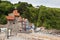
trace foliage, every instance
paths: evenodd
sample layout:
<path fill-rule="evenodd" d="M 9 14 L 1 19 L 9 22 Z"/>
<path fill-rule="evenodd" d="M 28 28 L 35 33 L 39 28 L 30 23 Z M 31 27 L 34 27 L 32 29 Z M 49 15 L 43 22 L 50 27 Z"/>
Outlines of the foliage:
<path fill-rule="evenodd" d="M 0 13 L 0 24 L 6 24 L 7 22 L 5 15 L 1 15 Z"/>
<path fill-rule="evenodd" d="M 10 13 L 11 13 L 15 6 L 16 8 L 17 6 L 17 9 L 21 16 L 28 19 L 30 22 L 34 23 L 36 27 L 44 26 L 45 27 L 48 29 L 54 29 L 52 28 L 56 29 L 60 29 L 60 8 L 52 8 L 41 5 L 42 6 L 37 6 L 38 8 L 33 7 L 32 4 L 28 4 L 27 2 L 19 2 L 15 4 L 13 4 L 8 1 L 0 1 L 0 24 L 5 24 L 6 22 L 6 20 L 5 15 L 6 15 Z"/>
<path fill-rule="evenodd" d="M 8 1 L 1 1 L 0 6 L 0 13 L 4 14 L 5 15 L 9 15 L 7 14 L 13 10 L 13 4 L 12 4 Z"/>

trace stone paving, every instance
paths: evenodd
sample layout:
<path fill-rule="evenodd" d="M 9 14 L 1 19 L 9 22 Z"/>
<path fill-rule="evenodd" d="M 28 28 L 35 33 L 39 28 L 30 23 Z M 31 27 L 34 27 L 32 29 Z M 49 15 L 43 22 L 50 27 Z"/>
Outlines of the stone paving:
<path fill-rule="evenodd" d="M 1 37 L 0 38 L 3 38 L 1 40 L 60 40 L 60 37 L 54 36 L 53 35 L 43 34 L 43 33 L 29 33 L 29 34 L 26 34 L 26 33 L 18 33 L 19 34 L 9 37 L 9 39 L 6 39 L 6 37 L 3 34 L 0 35 Z M 3 36 L 3 37 L 2 36 Z M 5 38 L 4 38 L 5 37 Z"/>
<path fill-rule="evenodd" d="M 22 33 L 21 35 L 19 32 L 18 37 L 23 37 L 24 39 L 24 35 L 26 39 L 35 40 L 60 40 L 60 37 L 55 36 L 46 34 L 39 33 L 35 33 L 27 34 Z"/>
<path fill-rule="evenodd" d="M 14 37 L 10 37 L 9 39 L 6 40 L 26 40 L 23 38 L 19 38 L 21 37 L 12 36 Z"/>

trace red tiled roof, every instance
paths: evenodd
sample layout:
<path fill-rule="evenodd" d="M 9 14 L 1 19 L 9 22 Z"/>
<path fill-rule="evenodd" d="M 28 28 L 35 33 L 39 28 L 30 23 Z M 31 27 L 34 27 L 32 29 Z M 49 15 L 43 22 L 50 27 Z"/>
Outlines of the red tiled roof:
<path fill-rule="evenodd" d="M 19 13 L 14 13 L 14 16 L 19 16 Z"/>
<path fill-rule="evenodd" d="M 18 10 L 13 10 L 13 13 L 18 13 Z"/>
<path fill-rule="evenodd" d="M 14 16 L 19 16 L 18 10 L 14 10 L 13 12 Z"/>
<path fill-rule="evenodd" d="M 14 17 L 12 16 L 6 16 L 7 20 L 14 20 Z"/>

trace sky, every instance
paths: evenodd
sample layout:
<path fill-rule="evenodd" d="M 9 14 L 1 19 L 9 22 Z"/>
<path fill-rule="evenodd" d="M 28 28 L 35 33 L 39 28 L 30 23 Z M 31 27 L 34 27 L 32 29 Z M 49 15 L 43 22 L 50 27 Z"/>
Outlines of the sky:
<path fill-rule="evenodd" d="M 24 2 L 28 2 L 28 3 L 33 5 L 34 6 L 38 6 L 43 5 L 49 7 L 60 8 L 60 0 L 7 0 L 10 1 L 12 3 L 18 3 L 19 1 Z"/>

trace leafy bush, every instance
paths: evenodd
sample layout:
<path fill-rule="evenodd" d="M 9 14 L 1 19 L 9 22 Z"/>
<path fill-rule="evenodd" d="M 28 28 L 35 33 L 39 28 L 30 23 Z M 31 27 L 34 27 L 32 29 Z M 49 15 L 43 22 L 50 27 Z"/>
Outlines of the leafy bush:
<path fill-rule="evenodd" d="M 4 15 L 0 15 L 0 24 L 6 24 L 7 23 L 6 16 Z"/>

